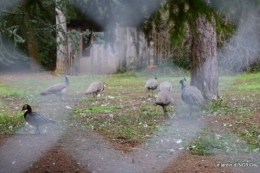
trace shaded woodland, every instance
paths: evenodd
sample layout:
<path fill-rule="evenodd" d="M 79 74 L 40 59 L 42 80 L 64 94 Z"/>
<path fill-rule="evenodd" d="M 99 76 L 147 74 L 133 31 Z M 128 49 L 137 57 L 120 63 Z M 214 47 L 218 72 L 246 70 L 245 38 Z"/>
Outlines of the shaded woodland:
<path fill-rule="evenodd" d="M 56 74 L 73 74 L 78 72 L 100 74 L 123 72 L 129 70 L 138 70 L 150 65 L 174 67 L 190 70 L 191 76 L 191 84 L 203 91 L 205 99 L 218 96 L 218 76 L 219 71 L 239 72 L 251 69 L 255 70 L 259 69 L 259 54 L 258 50 L 259 44 L 258 22 L 259 18 L 258 11 L 258 1 L 225 1 L 184 0 L 186 1 L 170 0 L 136 1 L 127 1 L 117 0 L 108 2 L 104 1 L 78 1 L 68 0 L 64 1 L 54 0 L 37 1 L 30 0 L 1 2 L 1 20 L 0 24 L 1 34 L 1 69 L 23 69 L 35 71 L 42 70 L 51 70 Z M 66 29 L 72 20 L 85 20 L 90 19 L 96 22 L 103 29 L 94 33 L 93 28 L 71 29 Z M 83 58 L 85 49 L 90 49 L 90 58 Z M 98 32 L 101 36 L 102 44 L 96 42 Z"/>
<path fill-rule="evenodd" d="M 115 4 L 111 3 L 106 4 L 106 10 L 103 5 L 104 2 L 89 1 L 78 3 L 74 3 L 68 0 L 62 2 L 66 4 L 66 20 L 69 25 L 70 20 L 81 20 L 89 18 L 96 20 L 93 16 L 93 13 L 99 19 L 116 19 L 109 23 L 103 23 L 104 27 L 110 26 L 105 31 L 108 44 L 115 39 L 113 34 L 115 26 L 131 27 L 133 26 L 145 36 L 147 46 L 152 46 L 152 51 L 157 52 L 156 56 L 152 58 L 153 63 L 158 64 L 161 62 L 168 63 L 172 63 L 185 69 L 190 69 L 189 55 L 190 51 L 190 31 L 186 17 L 189 15 L 186 9 L 186 14 L 181 14 L 181 9 L 190 5 L 199 6 L 202 1 L 194 1 L 193 5 L 190 0 L 185 3 L 179 3 L 176 1 L 152 1 L 151 6 L 147 5 L 144 0 L 138 3 L 139 7 L 134 6 L 137 1 L 130 4 L 133 8 L 124 12 L 125 16 L 121 18 L 114 13 L 125 10 L 123 1 L 117 0 Z M 27 0 L 19 1 L 1 1 L 1 22 L 0 26 L 1 30 L 1 61 L 0 59 L 1 69 L 16 69 L 17 65 L 22 62 L 28 65 L 32 64 L 28 57 L 32 58 L 46 70 L 55 70 L 56 66 L 57 50 L 56 33 L 57 29 L 55 21 L 55 7 L 63 5 L 59 2 L 54 0 L 36 1 Z M 259 55 L 255 48 L 259 46 L 255 39 L 251 42 L 251 38 L 259 37 L 257 32 L 259 16 L 252 14 L 249 15 L 253 18 L 249 21 L 245 11 L 253 5 L 240 1 L 232 6 L 228 0 L 225 7 L 219 5 L 216 9 L 216 4 L 221 4 L 222 1 L 209 1 L 212 9 L 217 11 L 222 20 L 218 20 L 217 28 L 218 58 L 220 66 L 235 72 L 246 70 L 252 66 L 256 69 L 260 61 L 254 57 Z M 238 30 L 244 33 L 241 37 L 232 39 L 233 32 Z M 234 7 L 233 13 L 228 13 L 224 16 L 221 12 Z M 251 43 L 250 47 L 245 46 L 238 39 L 249 40 L 244 43 Z M 75 33 L 69 32 L 65 32 L 68 38 L 75 36 Z M 81 9 L 82 3 L 86 4 L 91 8 L 87 9 Z M 138 52 L 141 57 L 146 59 L 152 54 L 144 55 Z M 131 22 L 127 20 L 127 15 L 133 15 Z M 201 6 L 201 11 L 208 13 L 209 9 L 205 9 Z M 132 63 L 126 67 L 133 69 Z M 166 4 L 158 7 L 158 3 L 162 3 Z M 222 49 L 223 45 L 227 45 L 227 41 L 229 45 Z M 170 11 L 176 11 L 174 16 Z M 248 27 L 250 22 L 255 24 Z M 229 26 L 221 29 L 219 29 L 225 25 Z M 244 22 L 246 27 L 242 27 Z M 148 64 L 140 63 L 144 66 Z M 121 64 L 118 68 L 123 68 Z M 144 9 L 150 7 L 150 10 Z M 175 44 L 177 40 L 179 44 Z M 104 13 L 108 14 L 105 17 Z"/>

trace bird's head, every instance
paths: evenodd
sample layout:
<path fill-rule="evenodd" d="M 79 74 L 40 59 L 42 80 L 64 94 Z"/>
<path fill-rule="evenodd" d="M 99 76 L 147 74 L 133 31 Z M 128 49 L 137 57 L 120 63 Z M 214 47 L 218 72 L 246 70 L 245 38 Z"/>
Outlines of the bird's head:
<path fill-rule="evenodd" d="M 180 79 L 180 84 L 184 84 L 184 81 L 186 81 L 186 78 L 185 78 L 181 80 Z"/>
<path fill-rule="evenodd" d="M 103 91 L 105 89 L 106 85 L 106 83 L 105 82 L 101 82 L 103 83 L 103 87 L 101 91 Z"/>
<path fill-rule="evenodd" d="M 68 87 L 69 85 L 69 80 L 67 74 L 65 77 L 65 82 L 67 85 Z"/>
<path fill-rule="evenodd" d="M 185 88 L 184 81 L 186 81 L 185 77 L 183 80 L 180 80 L 181 88 L 183 90 Z"/>
<path fill-rule="evenodd" d="M 22 108 L 22 111 L 31 111 L 31 109 L 30 105 L 26 104 L 24 104 Z"/>

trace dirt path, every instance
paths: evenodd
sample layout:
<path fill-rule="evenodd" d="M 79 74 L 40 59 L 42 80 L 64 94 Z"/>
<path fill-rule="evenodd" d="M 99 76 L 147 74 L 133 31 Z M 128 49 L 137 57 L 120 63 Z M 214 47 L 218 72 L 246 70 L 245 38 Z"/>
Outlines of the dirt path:
<path fill-rule="evenodd" d="M 134 153 L 124 153 L 109 143 L 93 132 L 89 131 L 80 131 L 71 129 L 61 134 L 50 133 L 43 135 L 23 135 L 1 136 L 1 141 L 0 146 L 1 151 L 0 156 L 1 160 L 0 165 L 0 172 L 79 172 L 114 173 L 127 172 L 144 173 L 149 172 L 154 173 L 161 172 L 165 173 L 176 172 L 231 172 L 229 169 L 225 168 L 216 167 L 216 159 L 212 156 L 201 156 L 191 155 L 189 151 L 179 149 L 179 146 L 175 143 L 166 143 L 165 145 L 156 143 L 157 142 L 148 144 L 147 148 L 140 147 L 135 149 Z M 172 152 L 165 152 L 168 148 L 172 148 Z"/>

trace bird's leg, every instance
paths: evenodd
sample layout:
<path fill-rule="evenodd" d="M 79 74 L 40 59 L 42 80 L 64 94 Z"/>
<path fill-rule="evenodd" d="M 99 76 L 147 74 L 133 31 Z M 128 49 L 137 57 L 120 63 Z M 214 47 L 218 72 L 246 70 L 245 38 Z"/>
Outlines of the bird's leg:
<path fill-rule="evenodd" d="M 192 115 L 192 106 L 191 105 L 189 106 L 190 116 Z"/>
<path fill-rule="evenodd" d="M 148 99 L 150 96 L 150 90 L 147 90 L 148 95 Z"/>
<path fill-rule="evenodd" d="M 164 114 L 166 113 L 165 108 L 165 106 L 162 106 Z"/>
<path fill-rule="evenodd" d="M 60 99 L 59 98 L 59 102 L 60 100 L 64 100 L 63 96 L 61 95 L 63 94 L 58 94 Z M 58 99 L 57 100 L 58 102 Z"/>
<path fill-rule="evenodd" d="M 36 130 L 35 134 L 40 134 L 39 126 L 36 126 Z"/>
<path fill-rule="evenodd" d="M 166 107 L 168 106 L 163 106 L 164 112 L 164 116 L 170 116 L 167 112 L 167 111 Z"/>

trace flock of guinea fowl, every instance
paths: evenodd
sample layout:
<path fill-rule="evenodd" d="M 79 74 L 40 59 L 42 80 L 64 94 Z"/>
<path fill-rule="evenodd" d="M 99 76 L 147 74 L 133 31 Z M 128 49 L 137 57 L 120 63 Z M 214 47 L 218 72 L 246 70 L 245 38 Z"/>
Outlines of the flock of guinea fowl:
<path fill-rule="evenodd" d="M 173 100 L 172 91 L 172 84 L 167 81 L 162 82 L 159 84 L 156 77 L 147 81 L 146 82 L 145 87 L 148 91 L 152 91 L 157 90 L 158 86 L 159 85 L 159 92 L 157 96 L 155 101 L 155 105 L 163 106 L 162 107 L 164 114 L 167 112 L 166 107 L 171 104 Z M 184 102 L 189 105 L 190 113 L 192 115 L 192 105 L 202 106 L 205 101 L 199 89 L 193 86 L 185 86 L 184 83 L 185 77 L 184 80 L 180 80 L 181 87 L 182 91 L 181 97 Z M 22 108 L 23 111 L 25 111 L 24 116 L 25 121 L 32 125 L 36 127 L 36 131 L 35 134 L 40 134 L 39 126 L 49 123 L 56 123 L 48 117 L 43 114 L 36 112 L 32 112 L 31 105 L 25 104 Z M 48 88 L 39 94 L 44 96 L 46 95 L 55 94 L 59 96 L 63 99 L 63 95 L 66 91 L 69 85 L 69 80 L 67 76 L 65 76 L 65 82 L 56 84 Z M 86 95 L 93 94 L 94 99 L 99 92 L 103 91 L 105 86 L 102 82 L 96 81 L 91 83 L 87 90 Z"/>

